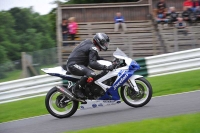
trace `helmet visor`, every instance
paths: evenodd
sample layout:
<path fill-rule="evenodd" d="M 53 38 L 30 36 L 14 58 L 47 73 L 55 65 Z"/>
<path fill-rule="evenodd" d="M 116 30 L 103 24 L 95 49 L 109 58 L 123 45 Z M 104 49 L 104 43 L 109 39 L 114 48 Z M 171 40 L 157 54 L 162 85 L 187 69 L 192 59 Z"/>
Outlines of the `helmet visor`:
<path fill-rule="evenodd" d="M 105 42 L 104 45 L 105 46 L 108 48 L 109 46 L 109 42 Z"/>

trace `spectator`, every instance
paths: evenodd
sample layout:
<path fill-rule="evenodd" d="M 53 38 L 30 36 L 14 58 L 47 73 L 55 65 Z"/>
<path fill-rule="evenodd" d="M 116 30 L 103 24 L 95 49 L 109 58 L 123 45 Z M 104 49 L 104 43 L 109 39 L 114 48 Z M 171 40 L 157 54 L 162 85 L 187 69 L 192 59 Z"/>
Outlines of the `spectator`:
<path fill-rule="evenodd" d="M 71 40 L 75 40 L 75 34 L 76 36 L 78 26 L 76 22 L 75 21 L 75 17 L 71 17 L 67 20 L 69 20 L 68 29 L 69 29 L 69 33 L 71 37 Z"/>
<path fill-rule="evenodd" d="M 63 41 L 67 41 L 68 35 L 68 26 L 67 21 L 68 20 L 64 19 L 63 18 L 61 26 L 62 30 L 62 35 Z M 67 43 L 63 43 L 63 46 L 67 46 L 68 44 Z"/>
<path fill-rule="evenodd" d="M 170 7 L 169 15 L 170 19 L 169 17 L 169 22 L 172 23 L 176 22 L 178 17 L 178 13 L 176 13 L 175 8 L 176 7 Z"/>
<path fill-rule="evenodd" d="M 188 34 L 188 30 L 186 29 L 187 27 L 185 26 L 187 26 L 185 22 L 184 23 L 183 18 L 178 18 L 178 20 L 175 25 L 176 28 L 179 29 L 183 29 L 181 30 L 179 30 L 178 33 L 184 33 L 182 34 L 186 35 Z M 186 30 L 183 30 L 184 28 Z"/>
<path fill-rule="evenodd" d="M 183 8 L 182 17 L 184 21 L 186 21 L 190 22 L 191 21 L 190 16 L 191 12 L 189 11 L 187 6 L 184 6 Z"/>
<path fill-rule="evenodd" d="M 62 32 L 63 40 L 66 41 L 67 40 L 68 28 L 67 20 L 65 19 L 63 19 L 62 22 L 61 26 L 62 28 Z"/>
<path fill-rule="evenodd" d="M 195 12 L 191 12 L 190 15 L 190 22 L 193 23 L 197 20 L 196 19 Z"/>
<path fill-rule="evenodd" d="M 176 20 L 178 20 L 175 25 L 176 28 L 178 29 L 182 29 L 186 28 L 186 24 L 183 20 L 183 18 L 179 18 Z"/>
<path fill-rule="evenodd" d="M 194 0 L 193 3 L 193 9 L 192 7 L 193 11 L 194 13 L 198 8 L 200 5 L 200 1 L 198 0 Z"/>
<path fill-rule="evenodd" d="M 195 12 L 196 21 L 200 21 L 200 7 L 198 7 Z"/>
<path fill-rule="evenodd" d="M 187 6 L 187 10 L 192 11 L 194 10 L 192 10 L 193 6 L 193 2 L 190 0 L 185 0 L 185 2 L 183 2 L 183 7 L 186 8 Z"/>
<path fill-rule="evenodd" d="M 168 20 L 166 17 L 166 14 L 164 10 L 164 9 L 161 8 L 157 10 L 156 15 L 156 19 L 157 23 L 163 23 L 161 22 L 166 23 L 168 22 Z"/>
<path fill-rule="evenodd" d="M 159 0 L 159 1 L 156 5 L 157 9 L 164 9 L 166 12 L 166 5 L 165 0 Z"/>
<path fill-rule="evenodd" d="M 116 15 L 114 19 L 115 23 L 114 30 L 116 33 L 121 25 L 122 28 L 124 32 L 125 31 L 127 30 L 126 27 L 125 21 L 123 16 L 122 16 L 120 12 L 119 12 L 117 13 L 116 14 Z"/>

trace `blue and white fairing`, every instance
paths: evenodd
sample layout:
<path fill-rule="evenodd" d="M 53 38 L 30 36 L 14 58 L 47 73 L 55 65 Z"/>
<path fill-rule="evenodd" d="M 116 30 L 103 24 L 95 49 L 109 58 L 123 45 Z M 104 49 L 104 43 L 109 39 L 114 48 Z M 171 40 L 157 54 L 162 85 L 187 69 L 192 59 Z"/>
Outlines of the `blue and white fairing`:
<path fill-rule="evenodd" d="M 119 97 L 118 91 L 119 87 L 123 86 L 129 79 L 130 81 L 134 87 L 133 89 L 137 92 L 139 91 L 137 86 L 134 80 L 143 76 L 138 75 L 134 75 L 134 73 L 135 71 L 140 69 L 140 66 L 135 61 L 130 58 L 123 52 L 118 48 L 117 49 L 113 54 L 114 57 L 116 58 L 125 60 L 126 66 L 119 68 L 109 72 L 105 75 L 99 79 L 94 82 L 98 85 L 106 92 L 105 95 L 98 99 L 101 100 L 120 100 L 120 95 Z M 56 76 L 66 80 L 74 82 L 78 81 L 81 77 L 81 76 L 70 75 L 66 75 L 67 71 L 65 70 L 61 67 L 55 67 L 53 68 L 48 68 L 40 69 L 43 71 L 48 74 L 52 76 Z M 111 87 L 103 83 L 106 80 L 117 76 L 116 80 Z M 111 62 L 103 60 L 98 60 L 98 63 L 108 66 L 112 64 Z"/>
<path fill-rule="evenodd" d="M 143 76 L 139 76 L 133 75 L 135 71 L 140 69 L 140 68 L 139 64 L 130 58 L 123 52 L 119 49 L 117 47 L 117 49 L 113 54 L 113 56 L 119 59 L 121 59 L 125 60 L 126 66 L 116 69 L 108 73 L 103 77 L 94 82 L 102 87 L 106 92 L 106 94 L 99 99 L 102 100 L 108 99 L 115 100 L 119 100 L 120 98 L 119 94 L 118 93 L 118 88 L 122 86 L 130 79 L 130 80 L 134 87 L 135 91 L 139 91 L 135 82 L 135 79 Z M 113 85 L 112 86 L 108 86 L 102 83 L 104 81 L 110 78 L 115 77 L 113 76 L 117 76 L 117 78 Z M 112 97 L 109 97 L 109 95 L 112 95 Z M 107 63 L 108 66 L 111 64 Z M 104 61 L 104 65 L 106 65 L 105 63 Z"/>

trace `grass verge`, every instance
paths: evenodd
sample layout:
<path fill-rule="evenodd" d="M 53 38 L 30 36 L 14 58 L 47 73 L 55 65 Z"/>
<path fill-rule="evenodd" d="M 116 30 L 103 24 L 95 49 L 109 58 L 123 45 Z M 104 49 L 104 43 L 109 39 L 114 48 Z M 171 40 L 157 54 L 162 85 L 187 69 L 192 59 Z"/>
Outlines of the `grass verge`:
<path fill-rule="evenodd" d="M 153 95 L 153 96 L 157 96 L 169 94 L 184 92 L 197 90 L 200 89 L 200 84 L 199 80 L 200 70 L 194 70 L 196 71 L 192 71 L 174 74 L 161 76 L 157 77 L 151 77 L 147 78 L 150 82 L 152 85 L 154 94 Z M 46 110 L 44 103 L 44 97 L 36 97 L 38 98 L 33 98 L 25 100 L 8 103 L 2 104 L 0 104 L 0 123 L 3 122 L 19 119 L 24 118 L 41 115 L 49 113 Z"/>
<path fill-rule="evenodd" d="M 179 73 L 166 75 L 154 77 L 149 77 L 147 78 L 150 83 L 151 83 L 153 90 L 153 96 L 158 96 L 162 95 L 178 93 L 183 92 L 192 91 L 200 89 L 200 70 L 193 70 L 195 71 L 191 71 Z"/>
<path fill-rule="evenodd" d="M 6 78 L 0 79 L 0 83 L 3 82 L 14 80 L 19 79 L 21 77 L 22 71 L 20 70 L 13 70 L 15 71 L 7 72 L 6 71 L 7 75 L 6 73 Z"/>
<path fill-rule="evenodd" d="M 199 133 L 200 131 L 199 121 L 200 119 L 200 113 L 196 113 L 194 114 L 176 116 L 165 118 L 161 118 L 144 120 L 136 122 L 131 122 L 120 124 L 111 125 L 107 126 L 93 128 L 76 131 L 68 132 L 65 133 Z"/>
<path fill-rule="evenodd" d="M 46 114 L 48 113 L 45 107 L 44 101 L 45 99 L 44 95 L 43 97 L 40 97 L 28 99 L 19 101 L 13 102 L 2 104 L 0 104 L 0 123 L 18 119 L 30 117 L 35 116 Z"/>

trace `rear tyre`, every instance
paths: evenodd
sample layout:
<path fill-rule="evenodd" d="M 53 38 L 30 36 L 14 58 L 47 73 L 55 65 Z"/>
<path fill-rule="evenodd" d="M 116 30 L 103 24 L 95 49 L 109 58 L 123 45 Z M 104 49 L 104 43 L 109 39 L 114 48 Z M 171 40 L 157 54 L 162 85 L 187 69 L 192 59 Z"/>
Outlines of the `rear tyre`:
<path fill-rule="evenodd" d="M 150 84 L 146 79 L 142 77 L 143 78 L 136 79 L 135 81 L 139 90 L 139 91 L 138 95 L 134 90 L 133 92 L 133 88 L 132 88 L 127 84 L 121 88 L 121 96 L 124 102 L 128 105 L 132 107 L 141 107 L 145 105 L 151 100 L 152 95 L 153 91 L 152 93 L 152 88 Z"/>
<path fill-rule="evenodd" d="M 79 103 L 78 101 L 72 101 L 67 98 L 67 97 L 62 94 L 63 93 L 58 92 L 56 87 L 53 88 L 47 93 L 45 101 L 46 108 L 50 114 L 54 116 L 54 117 L 61 118 L 66 118 L 71 116 L 77 111 Z"/>

